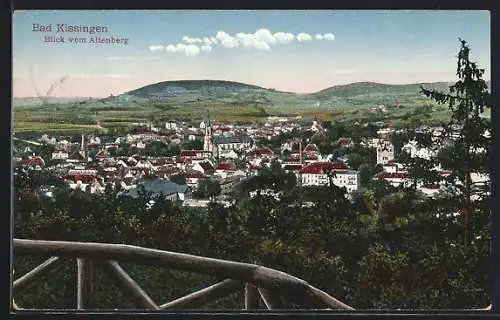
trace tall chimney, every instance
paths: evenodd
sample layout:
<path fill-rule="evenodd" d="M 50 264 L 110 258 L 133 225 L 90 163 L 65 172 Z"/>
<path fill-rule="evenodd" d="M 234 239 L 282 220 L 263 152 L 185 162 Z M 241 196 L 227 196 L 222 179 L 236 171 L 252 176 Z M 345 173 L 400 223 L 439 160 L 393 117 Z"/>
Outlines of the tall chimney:
<path fill-rule="evenodd" d="M 303 141 L 299 140 L 299 159 L 301 166 L 303 162 L 302 155 L 302 142 Z"/>

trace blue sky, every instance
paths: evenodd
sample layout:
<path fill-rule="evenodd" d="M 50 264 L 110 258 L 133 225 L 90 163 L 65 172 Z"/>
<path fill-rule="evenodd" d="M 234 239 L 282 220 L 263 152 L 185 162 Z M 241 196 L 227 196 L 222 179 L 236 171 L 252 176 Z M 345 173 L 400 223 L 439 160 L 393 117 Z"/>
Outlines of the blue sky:
<path fill-rule="evenodd" d="M 149 84 L 167 80 L 190 79 L 217 79 L 237 81 L 293 92 L 314 92 L 333 85 L 362 81 L 373 81 L 385 83 L 407 83 L 455 80 L 456 56 L 459 46 L 457 38 L 461 37 L 469 42 L 473 59 L 485 69 L 489 80 L 490 58 L 490 14 L 486 11 L 265 11 L 15 11 L 13 19 L 13 96 L 36 96 L 37 90 L 43 95 L 54 82 L 66 77 L 53 91 L 53 96 L 105 96 L 117 94 Z M 55 33 L 57 24 L 107 27 L 107 33 Z M 127 38 L 127 44 L 102 44 L 88 43 L 93 36 L 104 38 Z M 52 32 L 33 32 L 33 24 L 52 25 Z M 64 36 L 65 43 L 44 43 L 45 36 Z M 71 37 L 86 38 L 87 44 L 68 43 Z"/>

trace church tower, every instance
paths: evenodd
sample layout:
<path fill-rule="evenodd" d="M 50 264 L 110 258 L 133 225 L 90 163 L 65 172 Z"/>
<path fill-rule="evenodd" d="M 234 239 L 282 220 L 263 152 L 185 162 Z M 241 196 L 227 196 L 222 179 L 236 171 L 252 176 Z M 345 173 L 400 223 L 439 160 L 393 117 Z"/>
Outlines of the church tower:
<path fill-rule="evenodd" d="M 205 126 L 204 145 L 204 149 L 202 150 L 206 151 L 213 152 L 213 143 L 212 132 L 212 128 L 211 124 L 209 111 L 207 111 L 207 118 L 205 122 Z"/>
<path fill-rule="evenodd" d="M 81 153 L 84 159 L 84 163 L 87 163 L 88 161 L 88 148 L 87 144 L 88 142 L 84 134 L 81 135 L 81 140 L 80 155 Z"/>

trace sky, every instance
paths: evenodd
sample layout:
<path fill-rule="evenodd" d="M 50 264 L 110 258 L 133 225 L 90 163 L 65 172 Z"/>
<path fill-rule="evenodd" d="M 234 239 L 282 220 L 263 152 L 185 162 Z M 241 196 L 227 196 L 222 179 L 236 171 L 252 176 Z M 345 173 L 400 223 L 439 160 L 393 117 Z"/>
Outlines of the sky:
<path fill-rule="evenodd" d="M 490 80 L 490 15 L 488 11 L 395 11 L 273 10 L 217 11 L 213 10 L 123 11 L 114 10 L 84 11 L 15 11 L 13 18 L 13 97 L 51 96 L 56 97 L 103 97 L 120 94 L 146 85 L 168 80 L 203 79 L 236 81 L 284 91 L 303 93 L 315 92 L 331 86 L 363 81 L 398 84 L 444 81 L 456 81 L 456 57 L 460 45 L 458 37 L 467 41 L 471 49 L 471 58 L 486 70 L 485 79 Z M 62 32 L 57 25 L 89 27 L 78 32 Z M 119 39 L 119 43 L 95 43 L 95 37 L 106 39 Z M 102 32 L 89 33 L 90 27 Z M 64 42 L 45 42 L 62 38 Z"/>

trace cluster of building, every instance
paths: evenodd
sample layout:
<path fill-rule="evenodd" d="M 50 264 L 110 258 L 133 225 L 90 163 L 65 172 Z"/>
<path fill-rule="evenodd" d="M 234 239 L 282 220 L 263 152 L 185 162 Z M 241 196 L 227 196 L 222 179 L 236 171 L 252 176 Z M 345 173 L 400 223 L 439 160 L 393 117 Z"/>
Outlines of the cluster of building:
<path fill-rule="evenodd" d="M 317 133 L 326 131 L 316 121 L 301 127 L 285 118 L 269 119 L 267 123 L 259 128 L 253 126 L 213 125 L 209 116 L 197 128 L 192 126 L 184 127 L 174 122 L 169 122 L 164 125 L 168 135 L 150 131 L 118 137 L 110 142 L 102 142 L 98 136 L 82 136 L 80 141 L 69 142 L 69 139 L 42 136 L 37 143 L 54 145 L 57 149 L 52 155 L 52 160 L 58 160 L 56 165 L 46 166 L 44 159 L 39 156 L 17 157 L 13 160 L 19 168 L 37 170 L 48 170 L 67 180 L 70 188 L 86 190 L 92 193 L 105 192 L 107 185 L 118 186 L 124 192 L 135 195 L 140 184 L 152 192 L 161 193 L 168 198 L 193 203 L 190 196 L 202 180 L 207 178 L 218 181 L 222 190 L 222 195 L 227 197 L 236 184 L 258 173 L 262 167 L 269 167 L 273 161 L 278 161 L 285 172 L 293 172 L 297 177 L 298 183 L 303 186 L 322 186 L 332 183 L 347 190 L 349 195 L 360 187 L 359 172 L 350 168 L 348 158 L 333 159 L 331 155 L 323 155 L 315 144 L 297 139 L 287 140 L 282 143 L 280 150 L 273 150 L 268 147 L 257 147 L 255 142 L 259 140 L 268 140 L 277 135 L 297 129 Z M 396 162 L 394 147 L 388 138 L 392 129 L 383 129 L 378 132 L 378 138 L 362 139 L 361 145 L 376 149 L 378 163 L 384 169 L 372 178 L 386 181 L 395 186 L 410 184 L 409 177 L 403 166 Z M 185 140 L 203 140 L 203 148 L 199 150 L 181 150 L 179 155 L 171 157 L 140 155 L 117 157 L 110 156 L 111 149 L 126 145 L 141 149 L 153 141 L 180 143 Z M 419 148 L 413 140 L 402 147 L 413 157 L 429 157 L 437 152 L 437 148 L 431 149 Z M 432 195 L 439 190 L 439 184 L 418 186 L 424 193 Z M 354 145 L 353 141 L 346 136 L 336 142 L 347 149 Z M 186 183 L 182 186 L 172 181 L 174 176 L 185 178 Z M 425 128 L 421 130 L 431 130 L 437 138 L 441 128 Z M 445 177 L 451 173 L 437 167 L 439 174 Z M 89 157 L 89 150 L 98 151 L 93 158 Z M 486 179 L 482 175 L 476 179 Z M 29 147 L 25 150 L 29 155 Z"/>

